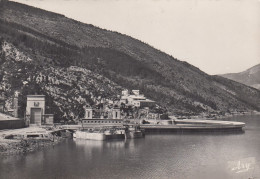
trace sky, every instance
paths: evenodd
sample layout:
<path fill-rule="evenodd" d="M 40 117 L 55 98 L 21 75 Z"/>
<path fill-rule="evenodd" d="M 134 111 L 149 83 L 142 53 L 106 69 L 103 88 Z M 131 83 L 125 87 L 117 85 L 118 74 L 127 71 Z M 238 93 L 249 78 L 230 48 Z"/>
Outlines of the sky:
<path fill-rule="evenodd" d="M 133 37 L 149 44 L 154 47 L 171 55 L 180 60 L 185 61 L 199 68 L 203 71 L 211 75 L 215 74 L 234 73 L 243 71 L 255 65 L 260 63 L 260 0 L 13 0 L 15 1 L 62 14 L 70 18 L 106 29 L 119 32 Z"/>

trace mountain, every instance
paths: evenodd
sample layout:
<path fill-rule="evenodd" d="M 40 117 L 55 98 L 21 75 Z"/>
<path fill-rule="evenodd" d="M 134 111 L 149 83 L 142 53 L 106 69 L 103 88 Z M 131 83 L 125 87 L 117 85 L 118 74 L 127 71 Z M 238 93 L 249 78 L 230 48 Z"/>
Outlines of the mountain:
<path fill-rule="evenodd" d="M 253 87 L 260 90 L 260 64 L 254 66 L 249 69 L 239 73 L 232 73 L 220 75 L 221 76 L 229 79 L 232 80 L 245 84 L 245 85 Z"/>
<path fill-rule="evenodd" d="M 61 15 L 11 1 L 1 1 L 0 6 L 0 83 L 0 88 L 9 105 L 15 90 L 20 91 L 21 101 L 21 115 L 25 107 L 24 96 L 28 94 L 45 94 L 48 102 L 46 110 L 50 113 L 54 113 L 59 119 L 75 118 L 82 117 L 84 104 L 99 105 L 105 102 L 116 100 L 122 89 L 139 89 L 147 97 L 157 102 L 164 110 L 168 110 L 170 114 L 181 115 L 191 115 L 203 113 L 212 113 L 216 114 L 235 111 L 241 111 L 260 110 L 260 91 L 247 86 L 219 76 L 211 76 L 184 61 L 180 61 L 173 57 L 129 36 L 99 28 L 92 25 L 82 23 Z"/>

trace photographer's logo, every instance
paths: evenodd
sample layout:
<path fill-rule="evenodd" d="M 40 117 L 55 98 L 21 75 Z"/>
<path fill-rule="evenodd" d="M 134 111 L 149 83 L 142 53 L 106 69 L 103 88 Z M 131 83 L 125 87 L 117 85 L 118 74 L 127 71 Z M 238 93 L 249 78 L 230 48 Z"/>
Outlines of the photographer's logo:
<path fill-rule="evenodd" d="M 255 158 L 253 157 L 247 157 L 249 158 L 245 158 L 235 161 L 229 161 L 228 163 L 228 167 L 232 172 L 239 173 L 245 172 L 249 171 L 249 170 L 254 168 L 255 162 Z"/>

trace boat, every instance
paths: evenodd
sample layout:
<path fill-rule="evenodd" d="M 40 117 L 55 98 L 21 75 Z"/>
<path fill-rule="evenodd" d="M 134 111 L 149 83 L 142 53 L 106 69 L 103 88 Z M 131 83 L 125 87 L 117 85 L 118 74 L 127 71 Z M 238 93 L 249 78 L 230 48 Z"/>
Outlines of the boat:
<path fill-rule="evenodd" d="M 112 129 L 106 129 L 94 130 L 96 129 L 80 130 L 76 131 L 73 135 L 74 138 L 82 139 L 93 140 L 97 140 L 101 141 L 115 139 L 124 139 L 125 137 L 125 132 L 124 130 L 116 129 L 110 128 Z"/>

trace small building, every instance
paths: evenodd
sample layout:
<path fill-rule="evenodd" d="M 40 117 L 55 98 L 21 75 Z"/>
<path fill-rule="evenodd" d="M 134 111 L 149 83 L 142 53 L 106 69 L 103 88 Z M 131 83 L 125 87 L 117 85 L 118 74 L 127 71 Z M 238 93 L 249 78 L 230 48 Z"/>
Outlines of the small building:
<path fill-rule="evenodd" d="M 27 99 L 26 114 L 26 118 L 29 122 L 30 125 L 36 125 L 49 124 L 53 124 L 53 114 L 45 114 L 45 96 L 43 95 L 27 95 Z"/>
<path fill-rule="evenodd" d="M 45 96 L 43 95 L 28 95 L 27 97 L 27 101 L 26 114 L 28 118 L 29 116 L 30 124 L 42 125 L 42 120 L 43 116 L 45 113 Z"/>

